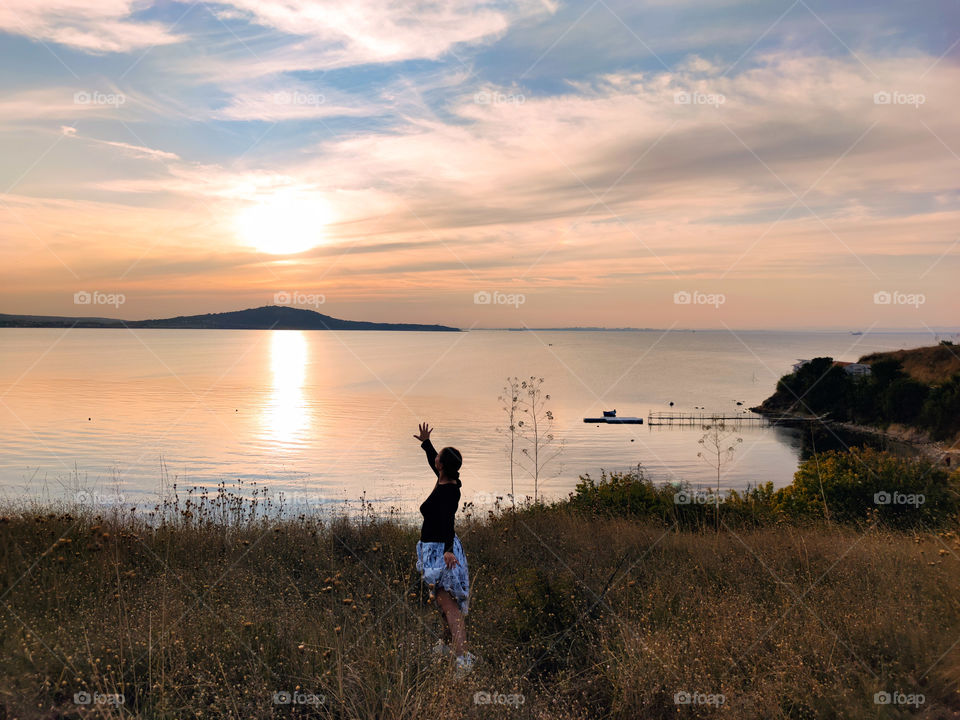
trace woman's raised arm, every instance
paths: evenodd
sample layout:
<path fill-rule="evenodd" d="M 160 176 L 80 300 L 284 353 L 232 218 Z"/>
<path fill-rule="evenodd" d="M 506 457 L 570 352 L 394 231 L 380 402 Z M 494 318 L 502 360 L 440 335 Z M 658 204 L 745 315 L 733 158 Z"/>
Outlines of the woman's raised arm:
<path fill-rule="evenodd" d="M 426 452 L 428 463 L 433 472 L 439 477 L 439 470 L 437 469 L 435 461 L 438 454 L 430 439 L 430 435 L 432 431 L 426 422 L 419 425 L 419 434 L 413 436 L 417 439 L 421 441 L 421 446 Z"/>

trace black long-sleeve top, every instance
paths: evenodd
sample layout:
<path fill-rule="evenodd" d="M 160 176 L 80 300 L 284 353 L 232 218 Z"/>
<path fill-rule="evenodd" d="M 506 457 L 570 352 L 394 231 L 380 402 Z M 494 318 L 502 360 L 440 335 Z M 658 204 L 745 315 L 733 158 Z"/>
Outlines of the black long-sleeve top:
<path fill-rule="evenodd" d="M 454 519 L 461 496 L 460 489 L 462 484 L 459 479 L 454 483 L 437 483 L 430 494 L 420 507 L 420 511 L 423 516 L 423 521 L 420 539 L 424 542 L 443 542 L 445 552 L 452 552 L 455 532 L 454 527 Z M 421 447 L 425 450 L 430 467 L 439 478 L 439 472 L 434 464 L 438 453 L 428 438 L 421 443 Z"/>

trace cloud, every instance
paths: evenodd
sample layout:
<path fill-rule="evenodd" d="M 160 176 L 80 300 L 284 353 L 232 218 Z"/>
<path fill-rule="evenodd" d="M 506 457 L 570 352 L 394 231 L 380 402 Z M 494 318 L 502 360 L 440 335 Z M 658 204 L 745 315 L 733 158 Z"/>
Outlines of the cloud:
<path fill-rule="evenodd" d="M 549 11 L 549 6 L 526 0 L 500 4 L 471 0 L 407 0 L 385 4 L 376 0 L 357 0 L 347 3 L 333 0 L 232 0 L 219 4 L 227 7 L 228 18 L 246 17 L 250 22 L 305 40 L 284 51 L 271 53 L 265 60 L 284 58 L 286 69 L 328 68 L 369 63 L 395 62 L 417 58 L 437 59 L 458 44 L 485 41 L 502 34 L 516 17 Z"/>
<path fill-rule="evenodd" d="M 396 65 L 415 60 L 450 60 L 458 65 L 470 65 L 469 55 L 477 46 L 494 44 L 521 21 L 550 16 L 556 9 L 552 4 L 535 0 L 504 0 L 500 2 L 461 0 L 438 2 L 431 0 L 400 0 L 386 3 L 375 0 L 357 0 L 349 3 L 336 0 L 229 0 L 213 5 L 228 32 L 221 38 L 217 53 L 206 54 L 200 66 L 185 61 L 181 71 L 198 74 L 219 81 L 243 81 L 305 71 L 329 71 L 373 65 Z"/>
<path fill-rule="evenodd" d="M 117 148 L 136 157 L 160 160 L 180 160 L 179 156 L 173 153 L 151 148 L 131 144 L 123 142 L 101 140 L 93 139 L 97 143 Z"/>
<path fill-rule="evenodd" d="M 132 105 L 126 96 L 112 88 L 96 89 L 73 87 L 43 87 L 4 94 L 0 101 L 0 126 L 8 126 L 25 120 L 64 119 L 76 119 L 80 117 L 98 116 L 103 117 L 117 117 L 120 112 L 126 113 Z"/>
<path fill-rule="evenodd" d="M 336 117 L 369 117 L 382 112 L 382 108 L 366 100 L 348 97 L 338 97 L 330 91 L 320 92 L 305 86 L 286 84 L 275 84 L 272 89 L 243 89 L 235 91 L 227 105 L 212 112 L 216 119 L 239 121 L 254 120 L 275 122 Z"/>
<path fill-rule="evenodd" d="M 169 31 L 160 23 L 135 20 L 130 17 L 140 4 L 132 0 L 5 0 L 0 5 L 0 30 L 29 37 L 35 40 L 57 43 L 92 53 L 128 52 L 133 50 L 178 42 L 180 38 Z"/>
<path fill-rule="evenodd" d="M 320 187 L 372 188 L 397 198 L 393 214 L 369 219 L 402 231 L 424 224 L 443 229 L 577 217 L 638 220 L 654 216 L 680 223 L 721 222 L 728 216 L 738 224 L 763 225 L 816 183 L 803 202 L 825 217 L 875 213 L 896 194 L 942 193 L 955 187 L 956 161 L 936 138 L 956 139 L 951 117 L 960 108 L 949 87 L 960 79 L 956 66 L 919 81 L 930 58 L 869 61 L 887 79 L 879 84 L 860 63 L 848 59 L 802 58 L 770 54 L 756 69 L 726 78 L 696 63 L 685 72 L 612 75 L 574 86 L 566 95 L 543 96 L 488 86 L 468 87 L 450 109 L 457 121 L 418 118 L 390 133 L 368 132 L 325 143 L 313 159 L 287 168 L 287 173 Z M 926 95 L 925 106 L 876 104 L 874 94 L 888 89 Z"/>
<path fill-rule="evenodd" d="M 732 279 L 782 284 L 853 278 L 860 283 L 890 269 L 922 272 L 956 240 L 956 158 L 945 146 L 960 149 L 956 125 L 960 68 L 945 60 L 928 74 L 933 56 L 842 58 L 767 52 L 732 74 L 722 74 L 725 65 L 690 55 L 672 71 L 620 70 L 570 82 L 548 94 L 531 87 L 500 85 L 457 71 L 425 93 L 426 83 L 402 79 L 363 93 L 336 91 L 311 99 L 308 86 L 269 79 L 236 88 L 218 117 L 233 120 L 324 119 L 323 112 L 351 114 L 349 124 L 318 123 L 265 149 L 260 128 L 250 132 L 253 151 L 219 160 L 213 152 L 191 153 L 170 135 L 170 151 L 109 139 L 94 141 L 125 155 L 157 162 L 99 163 L 70 190 L 112 199 L 51 207 L 23 206 L 7 227 L 9 237 L 27 237 L 26 224 L 81 273 L 118 274 L 144 254 L 127 278 L 170 291 L 170 276 L 184 273 L 176 288 L 198 283 L 228 289 L 321 282 L 335 294 L 402 296 L 410 289 L 448 291 L 471 284 L 502 285 L 505 278 L 531 288 L 624 293 L 645 283 L 715 280 L 730 271 Z M 240 248 L 232 223 L 243 208 L 282 193 L 295 193 L 306 204 L 315 198 L 332 209 L 323 234 L 330 242 L 283 264 Z M 931 287 L 956 266 L 949 253 L 930 276 Z M 97 119 L 97 136 L 108 138 L 110 125 Z M 276 92 L 289 92 L 291 102 L 277 102 Z M 292 102 L 294 92 L 304 94 L 301 107 Z M 47 163 L 30 172 L 37 180 Z M 132 139 L 119 127 L 116 138 Z"/>
<path fill-rule="evenodd" d="M 704 232 L 728 231 L 753 240 L 793 205 L 779 222 L 781 228 L 803 225 L 826 232 L 815 217 L 831 223 L 883 223 L 894 208 L 899 217 L 943 211 L 955 191 L 956 159 L 943 145 L 960 147 L 953 120 L 959 107 L 952 88 L 960 81 L 960 69 L 950 64 L 920 80 L 931 58 L 867 59 L 885 81 L 879 83 L 860 62 L 850 59 L 769 54 L 738 75 L 720 76 L 715 65 L 694 58 L 675 72 L 610 74 L 572 85 L 566 94 L 545 96 L 486 84 L 461 86 L 441 117 L 428 113 L 407 117 L 385 130 L 361 128 L 259 166 L 252 160 L 243 168 L 170 161 L 164 176 L 120 178 L 97 182 L 102 190 L 202 198 L 242 205 L 282 191 L 323 195 L 337 211 L 333 234 L 343 239 L 429 232 L 441 234 L 509 227 L 532 238 L 536 225 L 577 227 L 576 232 L 619 232 L 627 242 L 642 235 L 660 242 L 703 244 Z M 875 93 L 925 96 L 922 106 L 877 102 Z M 848 252 L 827 233 L 830 252 Z M 241 115 L 267 114 L 254 102 Z"/>

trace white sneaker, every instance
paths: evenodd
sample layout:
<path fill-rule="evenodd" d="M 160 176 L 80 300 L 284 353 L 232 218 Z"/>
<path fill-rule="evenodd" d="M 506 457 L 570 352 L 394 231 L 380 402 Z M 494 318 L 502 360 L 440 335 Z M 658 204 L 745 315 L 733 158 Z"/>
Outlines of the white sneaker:
<path fill-rule="evenodd" d="M 457 657 L 456 660 L 457 672 L 463 674 L 471 672 L 473 668 L 476 658 L 471 652 L 466 652 L 462 655 Z"/>

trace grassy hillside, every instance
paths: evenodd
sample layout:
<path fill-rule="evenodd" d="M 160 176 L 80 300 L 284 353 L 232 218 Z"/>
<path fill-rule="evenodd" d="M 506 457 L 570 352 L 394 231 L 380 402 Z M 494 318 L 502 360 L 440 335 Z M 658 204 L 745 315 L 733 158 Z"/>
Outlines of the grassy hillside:
<path fill-rule="evenodd" d="M 880 360 L 894 360 L 900 362 L 904 371 L 913 379 L 926 384 L 938 384 L 947 382 L 955 374 L 960 372 L 960 346 L 948 345 L 942 345 L 867 354 L 860 358 L 859 362 L 870 364 Z"/>
<path fill-rule="evenodd" d="M 35 718 L 455 718 L 894 718 L 912 714 L 916 706 L 875 702 L 881 692 L 918 705 L 925 717 L 953 717 L 960 709 L 960 603 L 960 542 L 952 530 L 904 532 L 820 523 L 729 526 L 718 533 L 682 530 L 668 520 L 575 510 L 569 503 L 473 518 L 468 504 L 458 524 L 474 580 L 468 639 L 481 662 L 464 678 L 430 652 L 441 628 L 436 611 L 428 605 L 413 565 L 416 530 L 383 517 L 323 522 L 305 517 L 283 520 L 260 519 L 243 501 L 222 494 L 210 500 L 164 508 L 165 521 L 149 523 L 128 512 L 101 517 L 69 511 L 9 511 L 0 521 L 0 596 L 0 717 Z M 297 693 L 303 704 L 277 704 L 283 693 Z"/>

